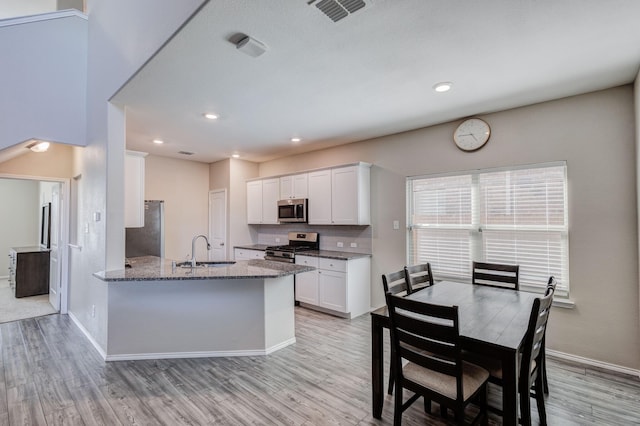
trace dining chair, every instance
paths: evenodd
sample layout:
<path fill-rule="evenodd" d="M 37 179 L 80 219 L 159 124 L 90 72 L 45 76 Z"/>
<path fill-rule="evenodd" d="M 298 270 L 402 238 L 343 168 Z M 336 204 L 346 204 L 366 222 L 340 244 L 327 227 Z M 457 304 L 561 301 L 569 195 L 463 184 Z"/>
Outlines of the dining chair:
<path fill-rule="evenodd" d="M 549 394 L 549 390 L 547 377 L 546 364 L 546 332 L 542 343 L 542 349 L 541 349 L 543 353 L 541 359 L 542 364 L 541 367 L 541 373 L 543 377 L 543 386 L 544 392 L 547 396 Z M 552 292 L 555 294 L 555 290 L 557 285 L 557 281 L 556 281 L 554 276 L 551 276 L 548 281 L 546 290 L 545 295 L 547 295 Z"/>
<path fill-rule="evenodd" d="M 404 270 L 405 274 L 406 283 L 409 293 L 415 292 L 434 284 L 433 274 L 432 273 L 430 263 L 427 263 L 410 266 L 405 266 Z"/>
<path fill-rule="evenodd" d="M 472 267 L 472 283 L 476 285 L 484 285 L 502 288 L 507 288 L 515 290 L 519 290 L 519 265 L 513 265 L 477 262 L 474 261 Z"/>
<path fill-rule="evenodd" d="M 476 365 L 462 360 L 458 310 L 458 306 L 443 306 L 413 300 L 388 293 L 386 295 L 390 319 L 392 342 L 392 366 L 396 379 L 394 403 L 394 425 L 401 425 L 403 412 L 421 396 L 424 398 L 426 412 L 431 400 L 437 401 L 441 407 L 451 408 L 454 412 L 456 424 L 463 424 L 465 409 L 471 402 L 479 401 L 479 411 L 473 422 L 481 420 L 483 425 L 488 424 L 486 409 L 487 405 L 487 381 L 489 377 L 488 371 Z M 403 403 L 403 389 L 415 392 L 407 401 Z"/>
<path fill-rule="evenodd" d="M 527 426 L 531 424 L 531 411 L 530 397 L 535 397 L 541 425 L 546 425 L 546 414 L 544 396 L 545 395 L 543 382 L 544 378 L 544 338 L 551 305 L 553 300 L 554 290 L 550 289 L 543 297 L 534 299 L 533 305 L 524 342 L 520 364 L 518 391 L 520 396 L 521 418 L 520 424 Z M 499 360 L 467 355 L 464 357 L 488 370 L 490 374 L 490 382 L 502 385 L 502 370 Z M 489 407 L 493 410 L 500 411 Z"/>
<path fill-rule="evenodd" d="M 409 292 L 405 277 L 405 270 L 400 270 L 392 273 L 382 274 L 382 281 L 385 294 L 390 293 L 394 295 L 407 295 Z M 390 396 L 393 392 L 394 384 L 394 376 L 393 369 L 390 365 L 389 378 L 388 393 Z"/>

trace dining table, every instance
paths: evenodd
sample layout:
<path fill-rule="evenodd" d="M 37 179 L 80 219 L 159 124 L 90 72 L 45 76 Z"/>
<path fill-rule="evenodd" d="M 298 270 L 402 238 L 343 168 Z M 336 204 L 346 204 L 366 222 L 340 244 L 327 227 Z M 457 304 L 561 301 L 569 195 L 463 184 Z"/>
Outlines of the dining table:
<path fill-rule="evenodd" d="M 504 425 L 518 425 L 518 394 L 519 354 L 522 350 L 534 299 L 540 295 L 516 290 L 449 281 L 442 281 L 406 296 L 411 299 L 441 305 L 458 306 L 460 338 L 463 350 L 500 360 L 503 372 L 502 412 Z M 389 316 L 386 306 L 371 312 L 373 412 L 373 417 L 381 419 L 384 400 L 383 352 L 383 330 L 390 327 Z"/>

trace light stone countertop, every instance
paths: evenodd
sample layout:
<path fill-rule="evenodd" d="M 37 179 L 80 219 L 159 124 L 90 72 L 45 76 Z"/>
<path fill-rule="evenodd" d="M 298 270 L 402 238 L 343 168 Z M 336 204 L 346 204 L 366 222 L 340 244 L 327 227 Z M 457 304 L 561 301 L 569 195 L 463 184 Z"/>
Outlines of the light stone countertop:
<path fill-rule="evenodd" d="M 273 278 L 310 271 L 316 268 L 282 262 L 257 259 L 236 261 L 236 262 L 225 266 L 207 267 L 185 268 L 180 267 L 172 268 L 172 260 L 153 256 L 144 256 L 128 259 L 132 267 L 119 270 L 95 272 L 94 276 L 106 282 L 129 281 L 189 280 L 232 279 L 260 279 Z"/>

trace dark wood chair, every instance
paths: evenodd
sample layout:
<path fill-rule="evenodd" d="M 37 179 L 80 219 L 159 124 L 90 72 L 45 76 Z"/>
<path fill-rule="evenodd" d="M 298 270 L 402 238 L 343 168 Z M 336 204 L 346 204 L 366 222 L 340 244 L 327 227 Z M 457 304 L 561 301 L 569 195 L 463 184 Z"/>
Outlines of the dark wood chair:
<path fill-rule="evenodd" d="M 478 262 L 473 261 L 472 278 L 472 283 L 476 285 L 485 285 L 495 287 L 519 290 L 519 265 L 511 265 L 490 263 Z"/>
<path fill-rule="evenodd" d="M 544 392 L 547 396 L 549 394 L 549 390 L 547 377 L 546 364 L 546 332 L 543 338 L 542 351 L 543 353 L 541 359 L 542 363 L 541 368 L 541 373 L 543 376 L 543 384 Z M 545 295 L 547 295 L 551 293 L 555 293 L 555 291 L 557 284 L 555 277 L 551 276 L 548 281 L 546 290 Z"/>
<path fill-rule="evenodd" d="M 480 410 L 473 423 L 482 420 L 482 424 L 487 425 L 486 400 L 486 387 L 489 374 L 484 368 L 462 360 L 457 306 L 441 306 L 417 301 L 387 293 L 392 340 L 392 366 L 396 380 L 394 404 L 394 425 L 401 425 L 402 413 L 422 395 L 425 401 L 425 411 L 432 400 L 436 401 L 442 406 L 454 410 L 456 424 L 463 424 L 466 406 L 473 401 L 479 401 Z M 413 396 L 403 403 L 403 389 L 414 392 Z M 408 361 L 404 367 L 402 361 Z"/>
<path fill-rule="evenodd" d="M 555 289 L 551 288 L 543 297 L 535 299 L 532 309 L 526 334 L 520 363 L 519 382 L 519 389 L 521 413 L 521 419 L 520 423 L 526 426 L 531 424 L 531 411 L 530 397 L 535 397 L 541 425 L 546 425 L 546 412 L 544 402 L 544 350 L 544 336 Z M 490 382 L 502 385 L 502 371 L 500 362 L 492 359 L 478 357 L 467 353 L 464 357 L 487 369 L 491 375 Z M 494 411 L 501 411 L 490 407 Z"/>
<path fill-rule="evenodd" d="M 406 283 L 409 293 L 412 293 L 434 284 L 433 274 L 432 273 L 430 263 L 421 264 L 410 266 L 405 266 L 404 270 L 405 274 Z"/>
<path fill-rule="evenodd" d="M 405 295 L 409 294 L 408 288 L 406 282 L 404 269 L 393 273 L 382 274 L 382 281 L 385 294 L 390 293 L 394 295 Z M 388 393 L 390 396 L 393 392 L 394 384 L 394 378 L 393 369 L 390 367 L 389 378 Z"/>

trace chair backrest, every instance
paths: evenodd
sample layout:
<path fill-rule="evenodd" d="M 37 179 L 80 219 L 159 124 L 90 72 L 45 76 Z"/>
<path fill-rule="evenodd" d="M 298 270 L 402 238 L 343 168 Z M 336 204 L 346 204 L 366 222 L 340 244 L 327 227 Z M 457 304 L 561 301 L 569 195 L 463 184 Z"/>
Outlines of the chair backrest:
<path fill-rule="evenodd" d="M 401 297 L 387 293 L 387 303 L 389 310 L 394 368 L 397 379 L 402 383 L 405 379 L 402 375 L 402 359 L 407 360 L 424 368 L 456 378 L 457 400 L 463 400 L 462 383 L 462 365 L 459 329 L 458 307 L 437 305 L 413 300 L 405 297 Z"/>
<path fill-rule="evenodd" d="M 489 263 L 477 262 L 473 261 L 472 280 L 473 284 L 482 285 L 519 290 L 519 265 L 512 265 Z"/>
<path fill-rule="evenodd" d="M 411 266 L 405 266 L 404 270 L 407 287 L 409 293 L 412 293 L 426 287 L 434 285 L 434 282 L 431 267 L 429 263 L 420 264 Z"/>
<path fill-rule="evenodd" d="M 532 374 L 537 371 L 531 368 L 534 361 L 537 369 L 543 362 L 541 359 L 544 354 L 544 345 L 543 343 L 551 306 L 553 300 L 554 290 L 552 289 L 543 297 L 534 299 L 533 305 L 525 338 L 523 349 L 523 356 L 521 362 L 521 381 L 528 375 Z"/>
<path fill-rule="evenodd" d="M 385 294 L 390 292 L 392 294 L 396 295 L 401 293 L 405 295 L 409 293 L 406 283 L 404 270 L 400 270 L 392 273 L 382 274 L 382 280 Z"/>
<path fill-rule="evenodd" d="M 555 291 L 557 284 L 557 283 L 554 276 L 550 276 L 550 278 L 549 278 L 546 290 L 545 295 L 549 294 L 551 292 L 555 292 Z"/>

